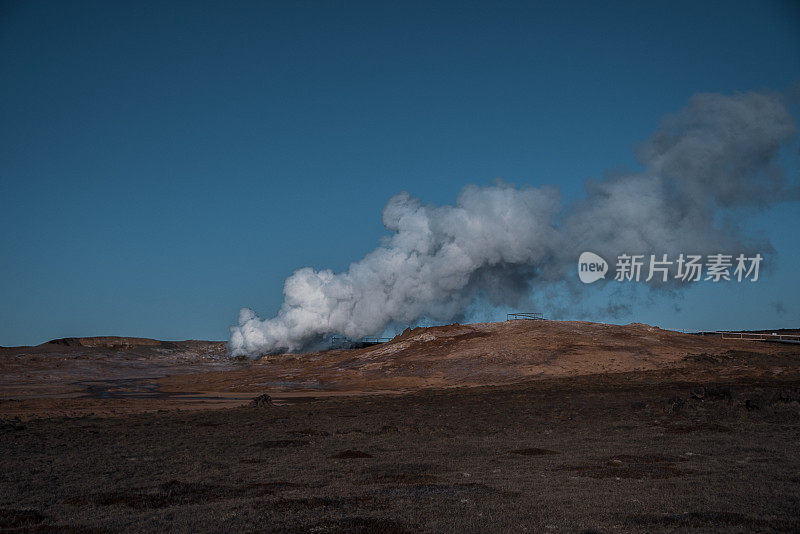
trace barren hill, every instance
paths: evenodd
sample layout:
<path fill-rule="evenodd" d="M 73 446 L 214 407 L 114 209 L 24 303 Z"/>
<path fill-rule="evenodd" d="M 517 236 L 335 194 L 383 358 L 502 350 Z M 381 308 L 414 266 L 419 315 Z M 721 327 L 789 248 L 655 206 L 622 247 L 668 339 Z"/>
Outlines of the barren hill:
<path fill-rule="evenodd" d="M 799 353 L 797 347 L 760 342 L 724 340 L 720 337 L 686 334 L 641 324 L 619 325 L 572 321 L 524 321 L 497 322 L 410 329 L 389 342 L 355 350 L 335 350 L 301 355 L 287 354 L 264 357 L 246 368 L 194 377 L 193 387 L 203 390 L 252 391 L 358 391 L 397 390 L 515 383 L 537 378 L 641 371 L 687 367 L 709 355 L 720 357 L 746 351 L 769 355 Z M 179 378 L 162 380 L 165 387 L 182 388 Z"/>
<path fill-rule="evenodd" d="M 199 341 L 169 342 L 131 338 L 77 338 L 31 347 L 0 349 L 0 400 L 3 410 L 12 413 L 72 413 L 151 410 L 166 408 L 205 408 L 241 404 L 262 393 L 287 402 L 292 399 L 344 395 L 510 384 L 550 378 L 617 375 L 625 372 L 639 377 L 663 371 L 690 382 L 711 371 L 718 377 L 749 376 L 783 379 L 799 373 L 800 346 L 755 341 L 724 340 L 720 337 L 685 334 L 641 324 L 619 325 L 569 321 L 520 321 L 412 328 L 388 342 L 355 350 L 332 350 L 314 353 L 271 355 L 254 362 L 233 360 L 225 356 L 224 343 Z"/>

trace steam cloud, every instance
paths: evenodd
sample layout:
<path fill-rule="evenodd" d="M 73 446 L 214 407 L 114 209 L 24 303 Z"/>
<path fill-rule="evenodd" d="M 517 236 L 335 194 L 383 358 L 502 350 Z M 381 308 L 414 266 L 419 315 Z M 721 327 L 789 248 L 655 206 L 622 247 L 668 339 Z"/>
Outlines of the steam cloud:
<path fill-rule="evenodd" d="M 379 334 L 390 324 L 412 324 L 423 318 L 443 322 L 460 317 L 477 298 L 484 298 L 494 305 L 514 305 L 532 290 L 560 283 L 573 292 L 581 291 L 574 272 L 578 255 L 588 249 L 608 259 L 623 253 L 705 253 L 763 251 L 769 244 L 751 242 L 729 218 L 747 207 L 766 207 L 777 202 L 800 200 L 798 185 L 789 181 L 775 162 L 782 146 L 796 131 L 793 120 L 780 95 L 749 93 L 732 95 L 696 94 L 680 112 L 666 118 L 653 136 L 638 149 L 637 156 L 643 170 L 586 182 L 586 197 L 576 205 L 563 206 L 557 187 L 519 188 L 503 183 L 488 187 L 466 186 L 453 206 L 431 206 L 403 191 L 389 200 L 382 212 L 382 222 L 390 234 L 379 247 L 341 273 L 302 267 L 284 282 L 285 300 L 276 317 L 262 321 L 252 309 L 242 308 L 238 325 L 231 327 L 230 354 L 252 357 L 279 351 L 302 351 L 331 334 L 343 334 L 353 339 Z"/>

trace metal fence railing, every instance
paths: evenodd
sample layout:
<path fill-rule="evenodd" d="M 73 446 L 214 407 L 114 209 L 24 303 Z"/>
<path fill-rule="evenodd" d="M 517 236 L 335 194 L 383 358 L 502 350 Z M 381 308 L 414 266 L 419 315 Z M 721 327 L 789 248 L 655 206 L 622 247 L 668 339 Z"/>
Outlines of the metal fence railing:
<path fill-rule="evenodd" d="M 737 332 L 718 332 L 722 335 L 722 339 L 739 340 L 768 341 L 791 343 L 800 343 L 800 335 L 773 334 L 761 333 Z"/>
<path fill-rule="evenodd" d="M 393 338 L 385 337 L 366 337 L 361 339 L 361 342 L 366 343 L 384 343 L 389 341 Z"/>
<path fill-rule="evenodd" d="M 538 312 L 528 312 L 524 313 L 508 313 L 506 321 L 519 320 L 544 320 L 543 314 Z"/>

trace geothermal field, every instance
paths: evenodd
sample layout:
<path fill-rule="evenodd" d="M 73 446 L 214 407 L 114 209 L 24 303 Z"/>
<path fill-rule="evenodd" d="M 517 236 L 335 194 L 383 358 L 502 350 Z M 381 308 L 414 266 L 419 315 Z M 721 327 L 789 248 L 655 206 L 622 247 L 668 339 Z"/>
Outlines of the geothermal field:
<path fill-rule="evenodd" d="M 255 360 L 230 358 L 223 343 L 199 341 L 170 342 L 133 338 L 67 338 L 34 347 L 0 348 L 0 437 L 4 456 L 0 464 L 0 530 L 14 532 L 214 531 L 347 532 L 467 531 L 595 532 L 712 531 L 797 532 L 800 528 L 800 345 L 788 343 L 724 339 L 719 335 L 685 334 L 640 324 L 618 325 L 584 322 L 522 320 L 409 329 L 390 341 L 357 349 L 266 356 Z"/>

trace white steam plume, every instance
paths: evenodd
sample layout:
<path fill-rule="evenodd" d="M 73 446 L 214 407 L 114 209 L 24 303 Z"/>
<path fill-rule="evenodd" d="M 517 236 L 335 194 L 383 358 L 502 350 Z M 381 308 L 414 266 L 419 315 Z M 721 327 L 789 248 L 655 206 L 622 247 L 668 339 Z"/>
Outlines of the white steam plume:
<path fill-rule="evenodd" d="M 466 186 L 453 206 L 430 206 L 403 191 L 389 200 L 381 217 L 390 235 L 383 244 L 341 273 L 302 267 L 285 281 L 283 304 L 275 318 L 262 320 L 250 308 L 239 311 L 239 324 L 231 328 L 230 354 L 252 357 L 279 351 L 301 351 L 330 334 L 343 334 L 353 339 L 382 332 L 390 324 L 412 324 L 423 318 L 441 322 L 460 317 L 477 296 L 484 296 L 493 304 L 515 304 L 533 288 L 564 282 L 579 292 L 573 272 L 579 253 L 590 249 L 609 259 L 621 253 L 704 253 L 752 251 L 754 246 L 734 225 L 726 224 L 725 215 L 738 206 L 764 207 L 779 201 L 800 199 L 798 186 L 788 181 L 775 162 L 782 145 L 794 134 L 794 122 L 779 95 L 748 93 L 731 95 L 703 94 L 694 96 L 682 111 L 665 119 L 660 129 L 637 151 L 643 170 L 586 183 L 587 197 L 575 206 L 563 206 L 557 188 L 519 188 L 502 183 L 489 187 Z"/>

